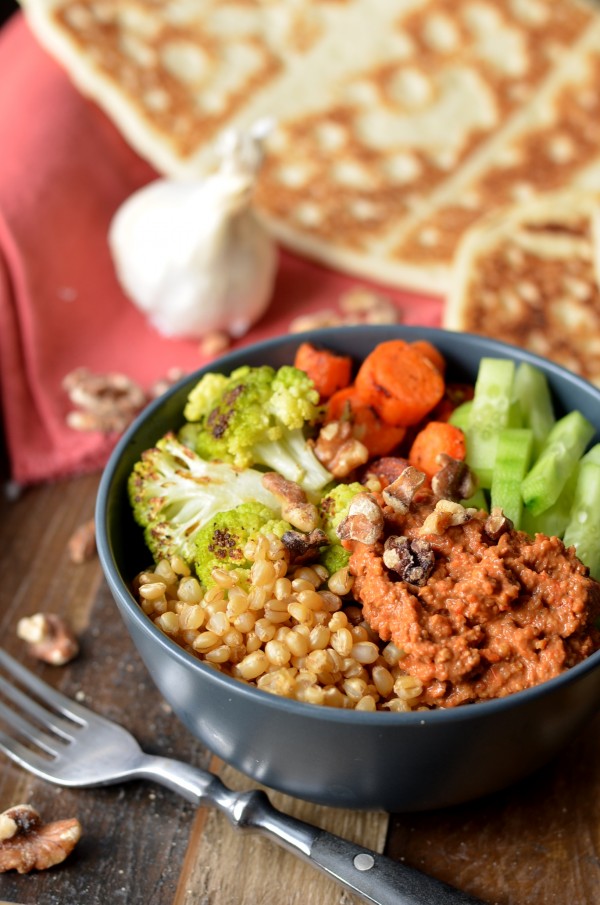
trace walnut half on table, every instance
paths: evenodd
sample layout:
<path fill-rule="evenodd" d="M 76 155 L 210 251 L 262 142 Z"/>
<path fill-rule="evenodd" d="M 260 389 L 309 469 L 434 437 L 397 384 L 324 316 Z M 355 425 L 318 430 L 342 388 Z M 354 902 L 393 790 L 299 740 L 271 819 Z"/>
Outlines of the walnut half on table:
<path fill-rule="evenodd" d="M 14 869 L 21 873 L 27 873 L 33 870 L 44 870 L 60 863 L 71 853 L 81 836 L 81 826 L 78 820 L 74 818 L 43 824 L 39 814 L 30 804 L 20 804 L 6 810 L 0 816 L 0 874 Z"/>

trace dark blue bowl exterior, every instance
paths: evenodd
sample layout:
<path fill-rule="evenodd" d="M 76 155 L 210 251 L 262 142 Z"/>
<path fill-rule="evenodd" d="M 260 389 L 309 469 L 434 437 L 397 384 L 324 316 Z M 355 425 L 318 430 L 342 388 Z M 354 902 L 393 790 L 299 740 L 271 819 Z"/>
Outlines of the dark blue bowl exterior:
<path fill-rule="evenodd" d="M 185 652 L 165 636 L 145 617 L 126 585 L 151 559 L 130 513 L 126 489 L 127 477 L 142 451 L 153 445 L 164 432 L 179 426 L 187 393 L 204 371 L 198 371 L 148 408 L 122 438 L 103 473 L 97 501 L 97 540 L 102 567 L 123 620 L 158 689 L 190 731 L 221 758 L 261 783 L 292 795 L 331 806 L 402 811 L 430 809 L 460 803 L 497 790 L 525 776 L 554 756 L 594 715 L 600 702 L 600 652 L 555 680 L 504 699 L 449 710 L 371 714 L 317 707 L 275 697 L 222 675 Z M 577 408 L 600 430 L 600 391 L 571 373 L 528 353 L 485 338 L 433 329 L 387 326 L 338 328 L 273 340 L 226 356 L 206 370 L 229 371 L 242 363 L 279 365 L 291 362 L 298 343 L 307 338 L 361 360 L 374 345 L 389 338 L 428 339 L 446 356 L 452 380 L 473 380 L 481 357 L 492 356 L 530 362 L 546 371 L 559 413 Z"/>

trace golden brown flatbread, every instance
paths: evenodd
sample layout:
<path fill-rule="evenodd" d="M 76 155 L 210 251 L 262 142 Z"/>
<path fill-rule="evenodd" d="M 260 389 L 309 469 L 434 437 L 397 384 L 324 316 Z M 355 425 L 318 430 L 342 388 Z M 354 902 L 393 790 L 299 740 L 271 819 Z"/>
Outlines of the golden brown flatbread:
<path fill-rule="evenodd" d="M 594 223 L 600 212 L 600 193 L 574 190 L 551 194 L 496 211 L 471 228 L 463 238 L 456 255 L 451 290 L 446 304 L 444 324 L 447 328 L 491 336 L 526 348 L 558 363 L 600 385 L 600 287 L 597 276 L 594 241 Z"/>
<path fill-rule="evenodd" d="M 215 141 L 226 127 L 246 128 L 263 116 L 274 117 L 278 125 L 269 141 L 256 202 L 278 238 L 290 248 L 348 272 L 436 294 L 445 293 L 454 249 L 461 235 L 482 213 L 523 195 L 587 181 L 600 186 L 600 16 L 593 6 L 580 0 L 22 0 L 28 20 L 41 41 L 66 68 L 77 85 L 109 114 L 131 144 L 163 174 L 196 178 L 213 165 Z"/>

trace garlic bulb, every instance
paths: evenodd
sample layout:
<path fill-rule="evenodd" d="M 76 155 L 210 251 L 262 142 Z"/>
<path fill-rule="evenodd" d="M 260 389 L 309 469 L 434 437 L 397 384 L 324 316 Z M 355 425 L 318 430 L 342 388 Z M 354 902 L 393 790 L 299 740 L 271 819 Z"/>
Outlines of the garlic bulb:
<path fill-rule="evenodd" d="M 252 193 L 262 158 L 262 143 L 270 127 L 270 122 L 261 121 L 246 133 L 228 132 L 224 137 L 220 167 L 200 182 L 179 181 L 162 178 L 137 191 L 119 208 L 110 225 L 109 244 L 118 279 L 127 295 L 147 316 L 157 330 L 166 337 L 197 338 L 214 331 L 224 331 L 234 337 L 241 337 L 260 318 L 270 303 L 277 262 L 276 245 L 252 209 Z"/>

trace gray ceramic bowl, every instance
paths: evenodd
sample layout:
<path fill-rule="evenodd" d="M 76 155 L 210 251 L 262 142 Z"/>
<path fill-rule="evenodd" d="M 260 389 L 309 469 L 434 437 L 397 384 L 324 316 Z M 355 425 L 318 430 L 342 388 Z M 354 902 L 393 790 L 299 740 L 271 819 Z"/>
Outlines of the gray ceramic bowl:
<path fill-rule="evenodd" d="M 167 431 L 180 425 L 187 392 L 201 375 L 200 371 L 184 380 L 144 411 L 118 444 L 103 474 L 97 504 L 97 541 L 102 567 L 123 620 L 158 689 L 190 731 L 222 759 L 259 782 L 292 795 L 331 806 L 396 811 L 432 809 L 470 800 L 501 788 L 521 778 L 548 761 L 592 718 L 600 703 L 600 651 L 558 678 L 506 698 L 447 710 L 402 713 L 345 711 L 282 699 L 225 676 L 204 665 L 162 634 L 143 613 L 128 590 L 128 582 L 150 562 L 141 535 L 130 514 L 125 481 L 139 455 Z M 558 413 L 577 408 L 600 429 L 600 390 L 559 367 L 522 351 L 488 339 L 433 329 L 387 326 L 338 328 L 271 340 L 227 355 L 209 369 L 227 372 L 243 363 L 280 365 L 291 362 L 298 343 L 307 338 L 361 360 L 377 343 L 394 337 L 430 339 L 447 357 L 451 378 L 473 381 L 481 356 L 507 357 L 536 364 L 548 375 Z"/>

